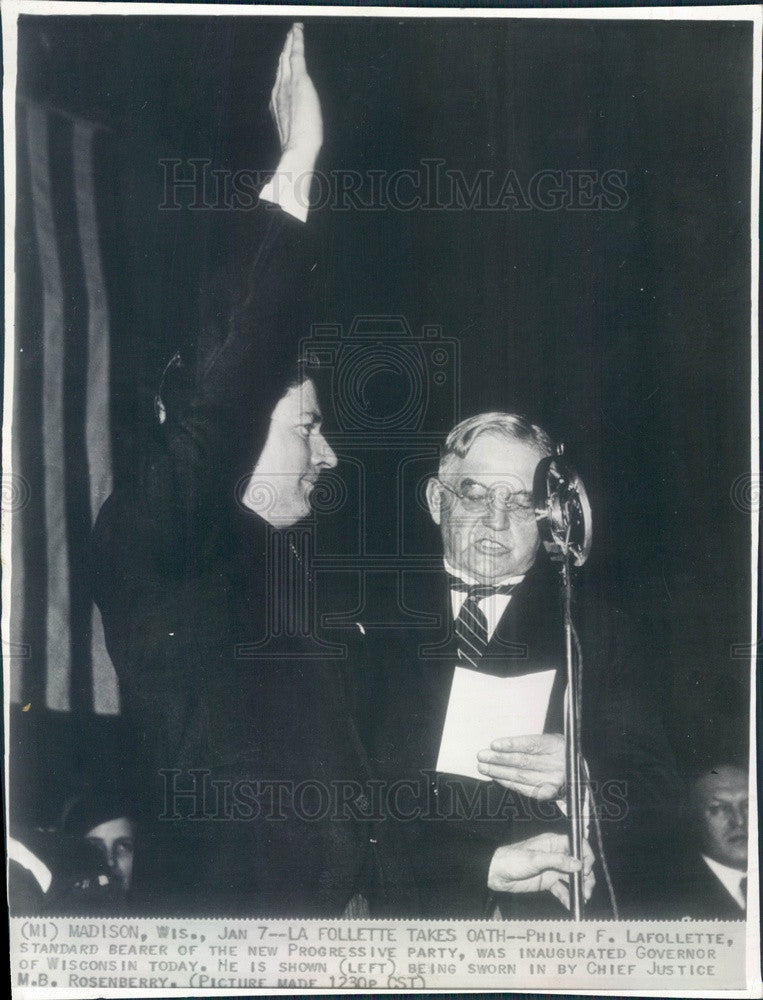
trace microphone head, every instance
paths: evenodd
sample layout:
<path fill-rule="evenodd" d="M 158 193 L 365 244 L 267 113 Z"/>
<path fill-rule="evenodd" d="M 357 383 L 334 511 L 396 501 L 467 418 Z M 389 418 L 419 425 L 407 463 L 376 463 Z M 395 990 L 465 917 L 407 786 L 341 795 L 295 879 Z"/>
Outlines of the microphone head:
<path fill-rule="evenodd" d="M 559 454 L 543 458 L 536 468 L 533 487 L 535 514 L 541 539 L 552 559 L 560 560 L 568 557 L 574 566 L 582 566 L 586 561 L 590 552 L 592 537 L 592 520 L 590 506 L 585 488 L 577 473 L 561 459 L 561 448 Z"/>

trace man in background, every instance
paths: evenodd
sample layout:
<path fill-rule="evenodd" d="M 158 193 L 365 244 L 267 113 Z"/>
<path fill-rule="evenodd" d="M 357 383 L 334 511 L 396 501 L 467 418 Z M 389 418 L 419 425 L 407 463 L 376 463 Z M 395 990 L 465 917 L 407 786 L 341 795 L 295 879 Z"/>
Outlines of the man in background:
<path fill-rule="evenodd" d="M 684 839 L 676 851 L 665 875 L 661 896 L 663 915 L 672 919 L 744 919 L 747 907 L 748 833 L 748 771 L 733 762 L 718 763 L 695 774 L 689 785 Z"/>
<path fill-rule="evenodd" d="M 8 841 L 9 904 L 12 913 L 26 915 L 51 915 L 124 916 L 129 914 L 136 828 L 133 806 L 118 791 L 102 784 L 75 795 L 66 802 L 55 825 L 49 828 L 12 828 Z"/>
<path fill-rule="evenodd" d="M 133 807 L 117 794 L 101 793 L 95 790 L 76 797 L 65 805 L 59 826 L 62 835 L 71 838 L 81 838 L 98 851 L 110 874 L 121 889 L 125 902 L 129 897 L 133 871 L 136 829 Z"/>

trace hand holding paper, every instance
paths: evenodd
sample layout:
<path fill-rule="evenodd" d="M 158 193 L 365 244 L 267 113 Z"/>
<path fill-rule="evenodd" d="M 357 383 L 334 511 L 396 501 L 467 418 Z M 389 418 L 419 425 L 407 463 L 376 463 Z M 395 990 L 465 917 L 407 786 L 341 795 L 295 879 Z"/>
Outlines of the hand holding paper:
<path fill-rule="evenodd" d="M 496 739 L 491 742 L 490 749 L 481 750 L 477 756 L 480 773 L 495 780 L 502 786 L 539 800 L 553 800 L 559 798 L 563 793 L 566 782 L 566 771 L 564 737 L 560 734 L 539 734 Z"/>
<path fill-rule="evenodd" d="M 543 730 L 556 671 L 552 669 L 532 672 L 524 675 L 503 678 L 457 666 L 455 669 L 437 763 L 437 770 L 444 773 L 459 774 L 487 782 L 492 778 L 478 767 L 478 753 L 493 741 L 503 742 L 510 738 L 527 737 L 535 741 Z"/>

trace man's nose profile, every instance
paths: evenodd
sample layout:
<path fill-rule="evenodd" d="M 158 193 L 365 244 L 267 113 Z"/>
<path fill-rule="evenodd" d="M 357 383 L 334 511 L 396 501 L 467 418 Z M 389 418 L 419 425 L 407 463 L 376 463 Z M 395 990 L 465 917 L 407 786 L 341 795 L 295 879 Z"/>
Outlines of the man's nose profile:
<path fill-rule="evenodd" d="M 320 470 L 327 469 L 332 469 L 336 467 L 338 463 L 338 459 L 335 452 L 321 432 L 317 437 L 312 450 L 312 460 L 315 465 L 319 466 Z"/>

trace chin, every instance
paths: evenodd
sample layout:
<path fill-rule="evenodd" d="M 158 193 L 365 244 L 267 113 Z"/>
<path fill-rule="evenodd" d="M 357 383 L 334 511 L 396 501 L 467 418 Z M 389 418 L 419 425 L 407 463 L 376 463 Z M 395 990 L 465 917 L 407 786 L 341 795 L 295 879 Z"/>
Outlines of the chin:
<path fill-rule="evenodd" d="M 741 845 L 742 844 L 728 843 L 720 844 L 716 843 L 715 845 L 709 845 L 705 852 L 720 863 L 730 867 L 742 870 L 747 868 L 748 857 L 747 844 Z"/>
<path fill-rule="evenodd" d="M 487 558 L 483 557 L 471 561 L 471 572 L 475 575 L 479 575 L 491 578 L 502 577 L 508 575 L 511 569 L 510 561 L 505 558 Z"/>
<path fill-rule="evenodd" d="M 725 863 L 732 867 L 745 870 L 747 869 L 748 860 L 747 851 L 738 853 L 734 852 L 730 852 L 727 856 L 728 859 Z"/>
<path fill-rule="evenodd" d="M 312 514 L 311 504 L 307 503 L 295 513 L 293 523 L 295 524 L 303 522 L 306 519 Z"/>
<path fill-rule="evenodd" d="M 511 575 L 510 571 L 502 568 L 498 569 L 494 568 L 486 569 L 483 567 L 474 567 L 466 570 L 466 572 L 480 582 L 488 585 L 492 584 L 496 581 L 504 579 Z"/>
<path fill-rule="evenodd" d="M 504 578 L 509 575 L 509 571 L 505 569 L 492 567 L 488 569 L 483 568 L 480 570 L 475 572 L 474 575 L 481 577 L 488 581 L 491 581 Z"/>

